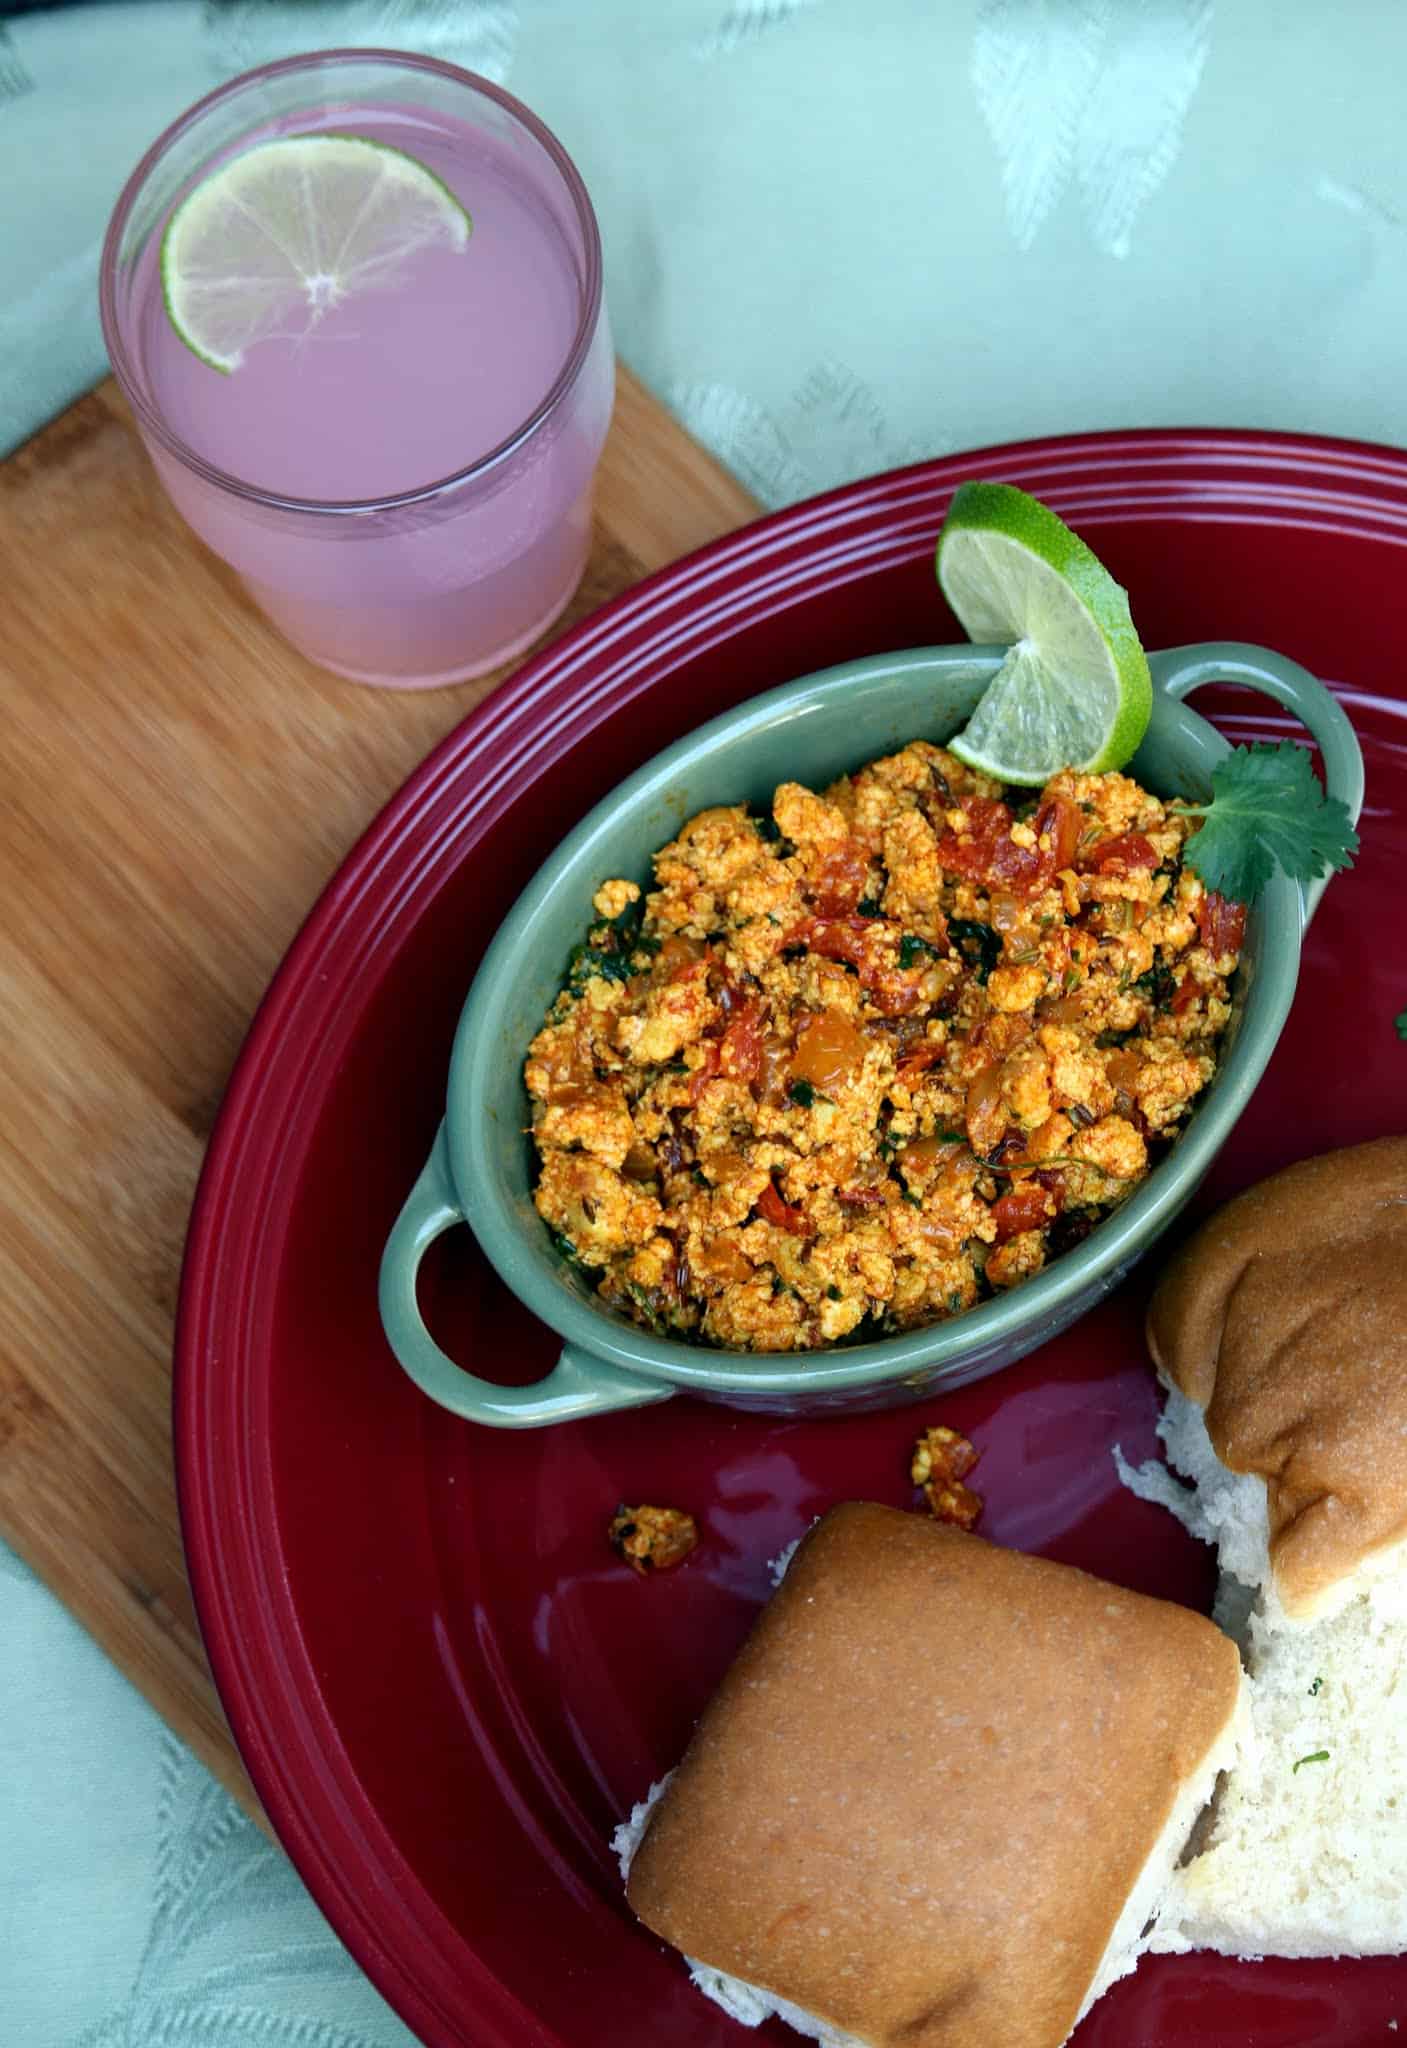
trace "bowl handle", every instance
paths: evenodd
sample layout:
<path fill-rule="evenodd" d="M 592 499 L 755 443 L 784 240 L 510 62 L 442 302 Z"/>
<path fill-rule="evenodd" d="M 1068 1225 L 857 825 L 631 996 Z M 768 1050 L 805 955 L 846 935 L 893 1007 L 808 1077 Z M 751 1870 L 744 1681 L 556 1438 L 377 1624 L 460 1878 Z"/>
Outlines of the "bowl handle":
<path fill-rule="evenodd" d="M 1332 693 L 1304 668 L 1282 655 L 1251 645 L 1227 642 L 1189 645 L 1149 655 L 1154 687 L 1179 702 L 1205 682 L 1240 683 L 1259 689 L 1300 718 L 1321 750 L 1327 795 L 1345 803 L 1352 823 L 1357 823 L 1364 796 L 1364 773 L 1361 749 L 1350 720 Z M 1328 874 L 1300 886 L 1302 927 L 1307 927 L 1331 878 Z"/>
<path fill-rule="evenodd" d="M 674 1389 L 623 1371 L 576 1346 L 565 1343 L 555 1368 L 543 1379 L 527 1386 L 501 1386 L 477 1377 L 455 1363 L 434 1341 L 421 1315 L 416 1292 L 419 1267 L 432 1242 L 465 1219 L 451 1176 L 445 1130 L 441 1123 L 432 1151 L 389 1236 L 380 1269 L 379 1296 L 382 1324 L 399 1363 L 422 1390 L 445 1408 L 471 1421 L 502 1428 L 533 1428 L 669 1399 Z"/>

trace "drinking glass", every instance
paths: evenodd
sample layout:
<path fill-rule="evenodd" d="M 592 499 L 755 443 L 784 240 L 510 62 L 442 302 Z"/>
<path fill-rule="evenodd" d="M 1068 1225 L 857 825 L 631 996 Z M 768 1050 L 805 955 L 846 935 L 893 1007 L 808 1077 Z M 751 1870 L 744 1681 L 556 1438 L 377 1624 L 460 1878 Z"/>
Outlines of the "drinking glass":
<path fill-rule="evenodd" d="M 593 481 L 614 400 L 614 358 L 602 292 L 599 232 L 587 191 L 562 146 L 525 106 L 490 82 L 437 60 L 393 51 L 333 50 L 272 63 L 224 85 L 178 119 L 149 149 L 122 191 L 105 240 L 100 283 L 102 325 L 113 368 L 164 487 L 197 536 L 236 570 L 260 609 L 312 661 L 361 682 L 405 689 L 475 677 L 525 649 L 561 613 L 578 585 L 589 544 Z M 187 346 L 166 309 L 161 259 L 163 230 L 181 201 L 232 156 L 278 137 L 348 135 L 403 151 L 445 184 L 473 221 L 461 254 L 430 250 L 337 307 L 337 321 L 311 312 L 303 329 L 254 341 L 227 373 Z"/>

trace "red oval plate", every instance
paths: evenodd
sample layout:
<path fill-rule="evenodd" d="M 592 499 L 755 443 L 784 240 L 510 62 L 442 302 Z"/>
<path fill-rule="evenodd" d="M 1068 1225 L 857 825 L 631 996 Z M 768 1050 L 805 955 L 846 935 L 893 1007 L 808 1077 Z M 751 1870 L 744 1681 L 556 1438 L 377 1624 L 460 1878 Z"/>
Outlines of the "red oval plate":
<path fill-rule="evenodd" d="M 1146 1275 L 1021 1366 L 936 1404 L 853 1420 L 773 1422 L 687 1402 L 520 1436 L 473 1430 L 425 1401 L 396 1366 L 379 1329 L 375 1287 L 382 1243 L 433 1136 L 460 1002 L 488 936 L 553 840 L 621 777 L 678 734 L 760 689 L 867 652 L 959 637 L 935 590 L 931 554 L 951 489 L 972 474 L 1017 480 L 1057 506 L 1128 587 L 1146 644 L 1238 638 L 1279 648 L 1335 684 L 1359 728 L 1370 781 L 1359 868 L 1334 883 L 1311 931 L 1296 1008 L 1264 1081 L 1219 1164 L 1201 1205 L 1298 1156 L 1407 1125 L 1407 1051 L 1393 1031 L 1407 991 L 1387 948 L 1407 857 L 1407 721 L 1394 656 L 1407 639 L 1407 458 L 1367 447 L 1264 435 L 1165 432 L 1037 442 L 917 467 L 860 484 L 761 522 L 664 572 L 596 615 L 520 672 L 435 751 L 366 835 L 319 903 L 267 994 L 229 1088 L 193 1214 L 177 1338 L 176 1441 L 187 1556 L 209 1654 L 237 1742 L 274 1825 L 317 1900 L 357 1959 L 429 2048 L 742 2043 L 750 2037 L 692 1990 L 678 1961 L 632 1922 L 606 1844 L 614 1823 L 672 1761 L 765 1594 L 768 1560 L 827 1504 L 852 1496 L 912 1505 L 906 1462 L 914 1430 L 939 1414 L 980 1446 L 986 1534 L 1205 1607 L 1212 1583 L 1207 1553 L 1115 1483 L 1109 1447 L 1149 1454 L 1157 1405 L 1139 1334 Z M 1079 2029 L 1079 2048 L 1358 2045 L 1407 2012 L 1407 1962 L 1242 1965 L 1201 1956 L 1145 1962 Z M 536 1378 L 556 1348 L 457 1233 L 426 1285 L 436 1329 L 477 1371 Z M 677 1502 L 701 1518 L 701 1548 L 678 1574 L 640 1582 L 606 1548 L 605 1522 L 620 1499 Z M 1284 729 L 1229 695 L 1211 707 L 1238 737 Z"/>

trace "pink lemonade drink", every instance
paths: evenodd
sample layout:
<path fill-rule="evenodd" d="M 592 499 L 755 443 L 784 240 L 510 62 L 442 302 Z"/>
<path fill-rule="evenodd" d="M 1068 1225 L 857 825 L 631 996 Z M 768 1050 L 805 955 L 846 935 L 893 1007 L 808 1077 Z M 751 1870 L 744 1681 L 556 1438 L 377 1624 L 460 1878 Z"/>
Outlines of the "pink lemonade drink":
<path fill-rule="evenodd" d="M 613 355 L 601 291 L 599 241 L 586 190 L 559 145 L 525 108 L 487 83 L 434 61 L 384 52 L 339 51 L 268 66 L 210 96 L 159 139 L 127 184 L 108 232 L 100 293 L 109 354 L 164 486 L 195 532 L 239 573 L 259 607 L 308 657 L 358 681 L 400 687 L 430 686 L 478 674 L 526 648 L 566 606 L 580 578 L 589 542 L 592 485 L 613 402 Z"/>

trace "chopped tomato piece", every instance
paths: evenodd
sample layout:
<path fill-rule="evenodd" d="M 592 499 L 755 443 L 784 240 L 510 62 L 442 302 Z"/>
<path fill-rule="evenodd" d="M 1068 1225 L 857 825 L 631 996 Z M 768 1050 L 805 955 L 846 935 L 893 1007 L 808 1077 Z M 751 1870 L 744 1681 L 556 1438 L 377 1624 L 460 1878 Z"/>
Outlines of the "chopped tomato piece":
<path fill-rule="evenodd" d="M 1144 1063 L 1137 1053 L 1122 1047 L 1112 1051 L 1106 1062 L 1106 1073 L 1108 1081 L 1114 1089 L 1131 1095 L 1134 1091 Z"/>
<path fill-rule="evenodd" d="M 836 918 L 815 917 L 804 920 L 787 933 L 783 941 L 783 950 L 801 946 L 823 957 L 859 967 L 866 956 L 866 946 L 877 927 L 875 921 L 852 916 Z"/>
<path fill-rule="evenodd" d="M 1078 805 L 1064 797 L 1054 797 L 1042 806 L 1035 816 L 1034 827 L 1038 841 L 1048 840 L 1053 871 L 1071 867 L 1082 834 L 1084 819 Z"/>
<path fill-rule="evenodd" d="M 1158 854 L 1147 838 L 1138 833 L 1127 833 L 1099 841 L 1088 852 L 1082 865 L 1104 876 L 1126 878 L 1138 872 L 1150 872 L 1158 867 Z"/>
<path fill-rule="evenodd" d="M 654 964 L 655 972 L 659 979 L 671 981 L 682 979 L 706 956 L 708 950 L 704 942 L 674 933 L 663 940 Z"/>
<path fill-rule="evenodd" d="M 1012 814 L 1008 806 L 999 801 L 973 797 L 963 801 L 961 809 L 967 821 L 967 829 L 960 834 L 948 830 L 940 840 L 937 854 L 944 868 L 973 880 L 990 881 L 998 847 L 1009 838 Z"/>
<path fill-rule="evenodd" d="M 762 1076 L 764 1060 L 763 1043 L 763 1027 L 767 1014 L 765 1005 L 757 1000 L 749 1000 L 734 1015 L 722 1037 L 720 1053 L 720 1071 L 755 1088 Z"/>
<path fill-rule="evenodd" d="M 1202 943 L 1215 960 L 1231 952 L 1239 952 L 1244 939 L 1247 906 L 1224 897 L 1217 891 L 1207 891 L 1198 906 L 1196 916 Z"/>
<path fill-rule="evenodd" d="M 786 1201 L 773 1181 L 769 1181 L 755 1205 L 759 1215 L 764 1220 L 794 1235 L 809 1236 L 813 1234 L 812 1227 L 803 1212 Z"/>
<path fill-rule="evenodd" d="M 760 1100 L 771 1106 L 778 1106 L 785 1100 L 791 1067 L 791 1049 L 787 1041 L 771 1032 L 763 1036 L 759 1058 L 759 1073 L 755 1088 Z"/>
<path fill-rule="evenodd" d="M 854 839 L 847 839 L 823 854 L 808 878 L 807 887 L 819 914 L 828 918 L 845 917 L 853 913 L 864 895 L 869 866 L 868 855 Z"/>
<path fill-rule="evenodd" d="M 706 1043 L 704 1047 L 705 1058 L 703 1063 L 693 1074 L 687 1091 L 690 1102 L 696 1104 L 707 1086 L 720 1072 L 720 1041 L 714 1040 Z"/>
<path fill-rule="evenodd" d="M 1046 887 L 1054 871 L 1054 856 L 1038 847 L 1025 847 L 1010 838 L 998 846 L 991 865 L 991 883 L 998 885 L 1004 884 L 1015 892 L 1029 897 L 1037 894 Z"/>
<path fill-rule="evenodd" d="M 843 1010 L 833 1006 L 810 1018 L 799 1032 L 790 1071 L 794 1080 L 803 1081 L 824 1092 L 839 1086 L 863 1063 L 868 1047 L 867 1040 Z"/>
<path fill-rule="evenodd" d="M 997 1227 L 997 1243 L 1003 1243 L 1025 1231 L 1043 1228 L 1062 1206 L 1063 1192 L 1059 1184 L 1047 1186 L 1032 1179 L 1014 1187 L 992 1204 L 992 1215 Z"/>
<path fill-rule="evenodd" d="M 802 945 L 817 955 L 853 966 L 862 985 L 871 995 L 876 1009 L 884 1016 L 902 1016 L 923 1005 L 922 978 L 934 947 L 924 952 L 912 967 L 899 967 L 892 942 L 896 927 L 883 919 L 847 916 L 834 918 L 810 917 L 792 928 L 783 941 L 783 950 Z M 947 944 L 940 931 L 940 946 Z"/>
<path fill-rule="evenodd" d="M 917 978 L 909 975 L 896 972 L 888 974 L 880 974 L 868 979 L 862 978 L 876 1009 L 885 1017 L 900 1017 L 908 1014 L 925 1004 L 924 992 Z"/>
<path fill-rule="evenodd" d="M 911 1081 L 928 1068 L 943 1061 L 947 1052 L 946 1043 L 931 1039 L 923 1039 L 905 1049 L 898 1063 L 897 1078 L 906 1081 Z"/>
<path fill-rule="evenodd" d="M 873 980 L 879 971 L 876 937 L 885 929 L 882 921 L 852 916 L 831 918 L 817 917 L 805 920 L 790 931 L 784 941 L 784 949 L 802 945 L 818 956 L 854 967 L 863 983 Z"/>
<path fill-rule="evenodd" d="M 960 834 L 948 832 L 939 840 L 938 858 L 945 869 L 991 887 L 1004 889 L 1028 898 L 1046 887 L 1059 864 L 1059 851 L 1071 844 L 1082 815 L 1064 799 L 1053 799 L 1040 810 L 1032 828 L 1037 844 L 1021 845 L 1012 836 L 1013 816 L 1008 806 L 993 799 L 969 798 L 962 805 L 968 828 Z M 1039 844 L 1043 832 L 1048 845 Z M 1065 814 L 1073 811 L 1074 824 Z"/>

